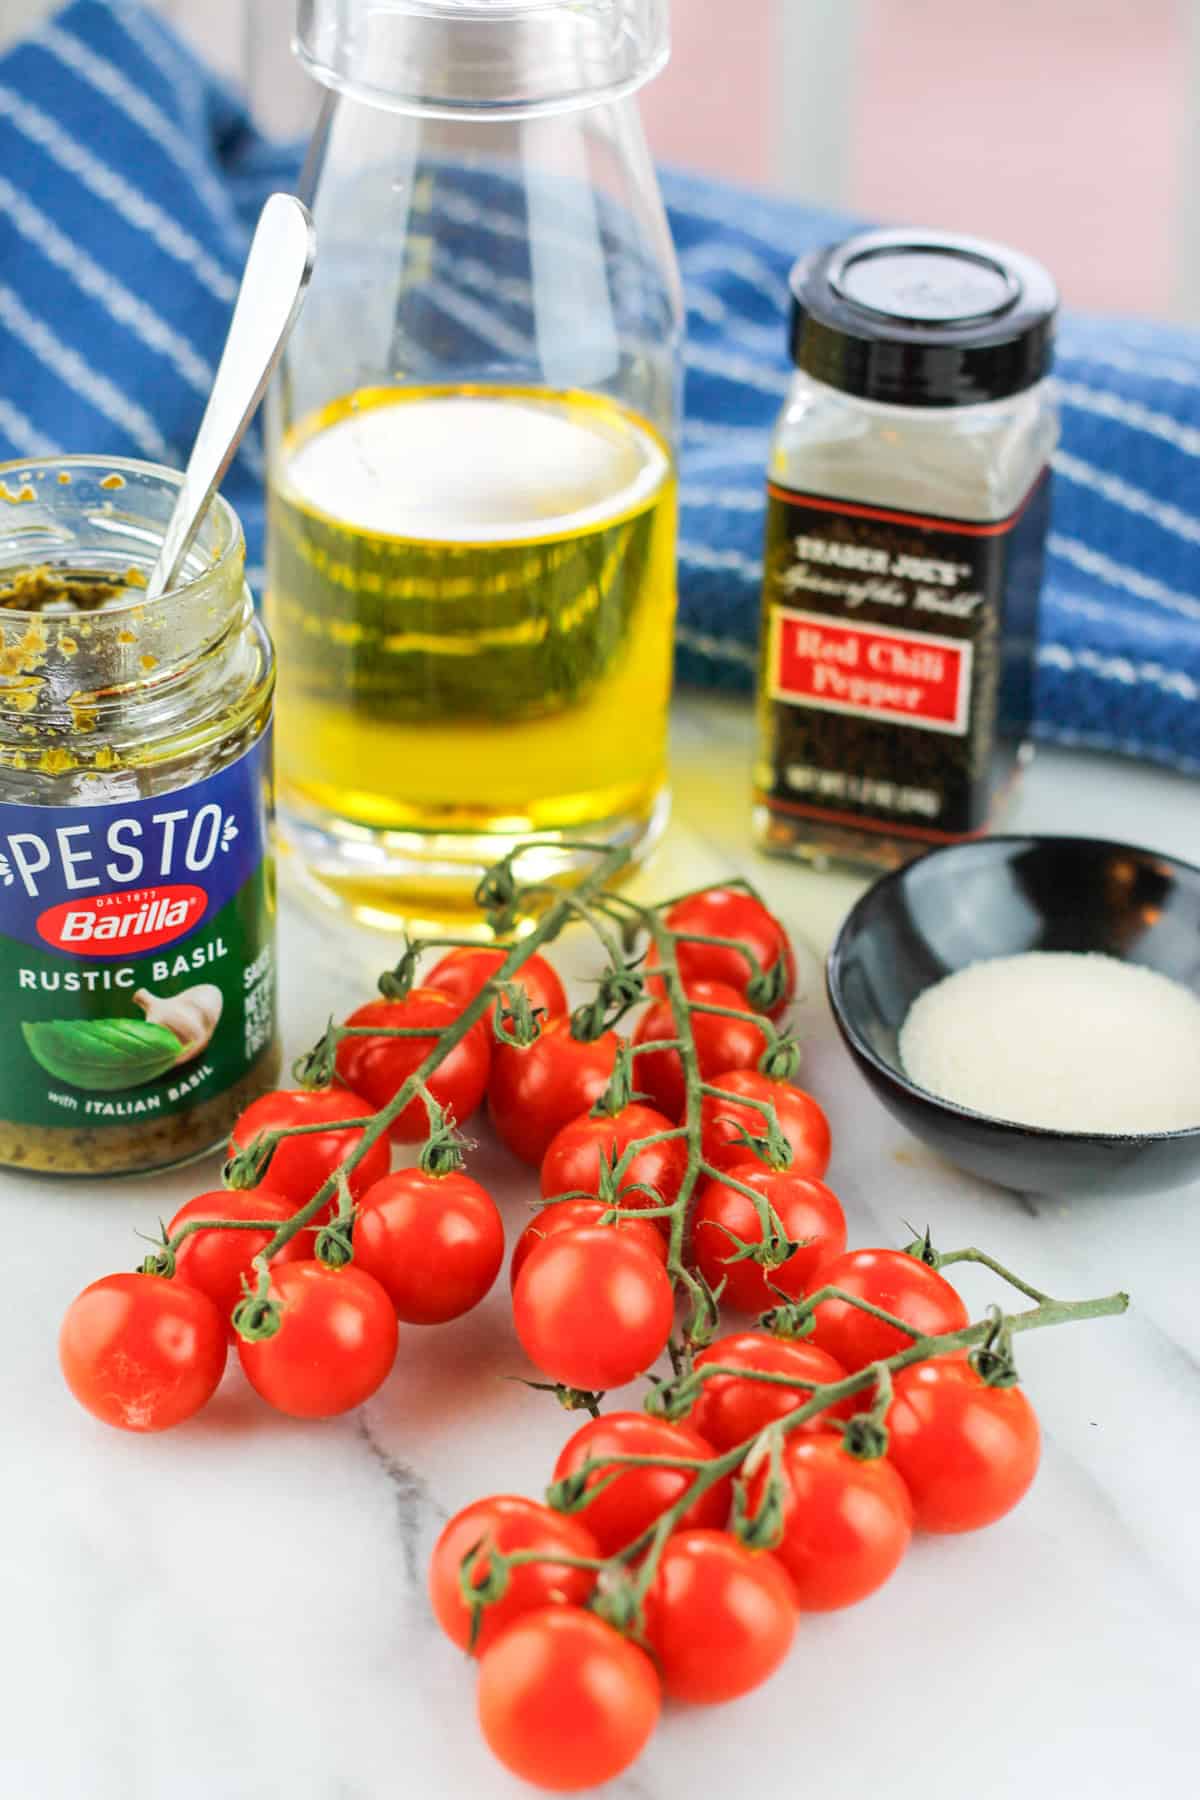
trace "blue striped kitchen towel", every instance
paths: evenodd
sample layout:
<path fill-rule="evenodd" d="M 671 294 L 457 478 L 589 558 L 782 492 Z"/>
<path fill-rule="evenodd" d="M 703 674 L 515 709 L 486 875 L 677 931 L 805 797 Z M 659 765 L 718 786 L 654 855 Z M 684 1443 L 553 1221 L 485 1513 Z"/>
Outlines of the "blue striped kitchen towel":
<path fill-rule="evenodd" d="M 98 449 L 181 463 L 204 403 L 253 220 L 267 192 L 296 183 L 298 150 L 259 137 L 240 102 L 137 0 L 78 0 L 0 58 L 0 454 L 19 457 Z M 1039 655 L 1035 730 L 1044 739 L 1131 753 L 1194 772 L 1200 764 L 1200 333 L 1155 324 L 1067 315 L 1061 330 L 1056 376 L 1063 417 Z M 685 279 L 689 326 L 683 443 L 679 671 L 686 680 L 742 691 L 754 681 L 765 443 L 787 379 L 784 325 L 787 271 L 796 253 L 838 235 L 847 221 L 691 175 L 667 172 L 662 179 Z M 483 210 L 464 223 L 472 253 L 453 266 L 469 300 L 445 328 L 486 330 L 518 283 L 492 280 L 505 252 L 499 199 L 490 242 Z M 251 434 L 225 484 L 246 525 L 252 571 L 262 565 L 262 440 Z"/>

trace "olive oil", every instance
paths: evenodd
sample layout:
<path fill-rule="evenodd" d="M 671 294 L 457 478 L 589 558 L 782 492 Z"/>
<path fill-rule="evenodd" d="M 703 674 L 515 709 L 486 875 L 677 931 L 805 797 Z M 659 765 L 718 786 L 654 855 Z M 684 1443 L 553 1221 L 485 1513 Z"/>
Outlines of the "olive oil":
<path fill-rule="evenodd" d="M 298 425 L 282 442 L 270 491 L 268 603 L 281 669 L 278 752 L 285 830 L 319 882 L 366 916 L 427 911 L 441 917 L 467 901 L 478 870 L 521 838 L 625 834 L 634 843 L 650 829 L 663 793 L 675 599 L 675 477 L 670 455 L 651 425 L 602 396 L 519 388 L 411 388 L 359 390 Z"/>

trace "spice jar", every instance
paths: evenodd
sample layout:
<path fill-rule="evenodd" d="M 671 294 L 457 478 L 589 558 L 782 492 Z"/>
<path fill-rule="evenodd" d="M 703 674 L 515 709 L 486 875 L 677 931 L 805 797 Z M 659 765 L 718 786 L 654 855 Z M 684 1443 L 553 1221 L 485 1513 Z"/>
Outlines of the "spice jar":
<path fill-rule="evenodd" d="M 130 1172 L 172 1165 L 222 1143 L 239 1110 L 277 1075 L 273 866 L 269 846 L 273 654 L 244 581 L 244 543 L 238 518 L 221 499 L 210 507 L 179 584 L 152 602 L 143 593 L 181 482 L 178 473 L 139 462 L 72 458 L 0 466 L 0 973 L 4 1040 L 0 1058 L 0 1163 L 24 1169 L 76 1173 Z"/>
<path fill-rule="evenodd" d="M 1057 300 L 1053 281 L 1038 263 L 1005 248 L 968 237 L 894 230 L 864 233 L 801 261 L 792 272 L 791 348 L 796 368 L 772 441 L 769 458 L 756 819 L 757 840 L 770 852 L 878 866 L 901 864 L 928 846 L 983 832 L 1024 753 L 1031 713 L 1039 593 L 1057 423 L 1047 384 Z"/>

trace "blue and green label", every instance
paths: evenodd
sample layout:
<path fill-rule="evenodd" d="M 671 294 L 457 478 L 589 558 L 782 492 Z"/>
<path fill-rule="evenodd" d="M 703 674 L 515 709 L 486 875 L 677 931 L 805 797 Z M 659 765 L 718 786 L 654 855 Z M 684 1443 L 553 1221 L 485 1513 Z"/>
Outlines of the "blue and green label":
<path fill-rule="evenodd" d="M 268 733 L 239 759 L 199 782 L 155 797 L 73 806 L 0 806 L 0 992 L 6 1042 L 0 1055 L 0 1117 L 13 1124 L 99 1128 L 170 1116 L 222 1095 L 245 1077 L 275 1037 L 274 886 L 270 851 L 271 747 Z"/>

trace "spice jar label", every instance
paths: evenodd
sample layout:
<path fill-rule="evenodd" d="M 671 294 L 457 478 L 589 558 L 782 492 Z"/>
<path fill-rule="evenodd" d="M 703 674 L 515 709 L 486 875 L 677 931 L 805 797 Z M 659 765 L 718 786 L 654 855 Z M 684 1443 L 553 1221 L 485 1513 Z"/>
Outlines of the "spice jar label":
<path fill-rule="evenodd" d="M 0 1058 L 0 1114 L 11 1138 L 13 1127 L 77 1126 L 80 1131 L 150 1123 L 218 1099 L 242 1082 L 274 1042 L 273 872 L 269 851 L 271 748 L 267 732 L 243 756 L 200 782 L 155 797 L 76 806 L 5 806 L 0 836 L 0 991 L 3 995 L 4 1040 Z"/>
<path fill-rule="evenodd" d="M 993 523 L 974 523 L 843 502 L 770 484 L 764 565 L 763 736 L 757 779 L 759 801 L 770 810 L 935 840 L 966 835 L 984 828 L 1000 739 L 1024 735 L 1031 711 L 1038 589 L 1049 482 L 1044 473 L 1009 517 Z"/>
<path fill-rule="evenodd" d="M 887 631 L 834 623 L 818 614 L 776 607 L 770 620 L 775 639 L 766 657 L 775 699 L 837 712 L 858 713 L 904 725 L 962 734 L 967 730 L 972 644 L 908 631 Z"/>

